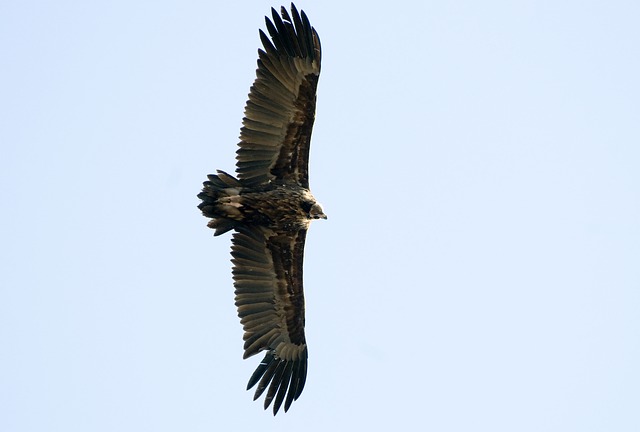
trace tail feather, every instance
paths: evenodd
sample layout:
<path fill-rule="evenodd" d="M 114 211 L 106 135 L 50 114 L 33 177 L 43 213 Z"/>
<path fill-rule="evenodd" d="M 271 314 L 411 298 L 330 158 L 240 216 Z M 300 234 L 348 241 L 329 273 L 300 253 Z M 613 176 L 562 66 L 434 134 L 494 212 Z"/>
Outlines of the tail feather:
<path fill-rule="evenodd" d="M 204 216 L 212 219 L 208 224 L 209 227 L 215 230 L 214 235 L 217 236 L 229 231 L 241 224 L 242 214 L 239 208 L 239 196 L 242 185 L 240 181 L 223 171 L 218 170 L 216 174 L 212 174 L 208 175 L 208 180 L 204 182 L 202 192 L 198 194 L 198 198 L 203 201 L 197 206 L 202 212 Z"/>
<path fill-rule="evenodd" d="M 225 172 L 221 170 L 217 170 L 218 175 L 217 176 L 218 179 L 228 186 L 233 188 L 237 188 L 242 186 L 242 183 L 237 179 Z"/>
<path fill-rule="evenodd" d="M 235 228 L 239 225 L 240 222 L 229 219 L 220 217 L 211 220 L 207 225 L 210 228 L 215 229 L 214 236 L 217 236 L 225 233 Z"/>

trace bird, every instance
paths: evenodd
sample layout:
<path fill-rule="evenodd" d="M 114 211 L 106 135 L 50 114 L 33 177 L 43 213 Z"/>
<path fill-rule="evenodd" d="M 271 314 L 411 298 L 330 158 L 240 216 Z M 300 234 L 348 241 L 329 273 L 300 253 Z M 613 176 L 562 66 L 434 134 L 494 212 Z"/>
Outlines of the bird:
<path fill-rule="evenodd" d="M 291 3 L 291 15 L 283 5 L 279 13 L 271 7 L 272 20 L 265 16 L 267 33 L 258 31 L 263 48 L 258 50 L 256 78 L 250 89 L 244 112 L 236 157 L 236 177 L 220 170 L 208 175 L 198 196 L 201 201 L 198 206 L 217 236 L 233 230 L 231 250 L 236 307 L 244 332 L 244 359 L 265 351 L 264 357 L 248 381 L 247 391 L 256 386 L 254 401 L 266 391 L 264 402 L 265 411 L 273 401 L 273 415 L 277 414 L 283 403 L 285 413 L 304 390 L 307 375 L 308 351 L 305 336 L 305 306 L 303 290 L 303 260 L 306 234 L 312 220 L 327 219 L 322 207 L 310 192 L 308 167 L 310 140 L 315 117 L 316 95 L 321 63 L 321 49 L 319 36 L 304 12 Z"/>

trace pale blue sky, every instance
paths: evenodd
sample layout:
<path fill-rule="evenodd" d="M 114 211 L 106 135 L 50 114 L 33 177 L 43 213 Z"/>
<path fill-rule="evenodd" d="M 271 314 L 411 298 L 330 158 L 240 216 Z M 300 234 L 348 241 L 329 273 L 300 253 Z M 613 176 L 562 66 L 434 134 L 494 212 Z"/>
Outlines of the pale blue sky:
<path fill-rule="evenodd" d="M 313 224 L 307 240 L 305 281 L 310 362 L 306 390 L 288 413 L 273 417 L 243 389 L 260 358 L 242 360 L 242 330 L 234 308 L 228 235 L 215 239 L 196 207 L 202 180 L 217 168 L 232 171 L 243 107 L 254 73 L 259 32 L 273 2 L 151 1 L 79 2 L 5 1 L 0 4 L 0 263 L 0 430 L 9 432 L 281 430 L 303 426 L 307 432 L 334 430 L 517 431 L 640 431 L 640 4 L 633 1 L 514 1 L 298 2 L 320 34 L 324 56 L 310 164 L 312 189 L 330 218 Z"/>

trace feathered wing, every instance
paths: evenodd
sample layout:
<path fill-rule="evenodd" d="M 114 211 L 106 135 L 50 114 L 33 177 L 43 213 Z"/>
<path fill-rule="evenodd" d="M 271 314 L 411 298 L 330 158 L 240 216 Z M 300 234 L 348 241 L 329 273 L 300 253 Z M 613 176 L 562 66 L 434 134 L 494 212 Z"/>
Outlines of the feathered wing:
<path fill-rule="evenodd" d="M 282 19 L 272 8 L 273 23 L 267 17 L 266 24 L 271 40 L 260 30 L 260 35 L 264 50 L 259 50 L 257 77 L 251 89 L 246 106 L 236 159 L 238 176 L 248 187 L 274 180 L 292 180 L 308 189 L 308 161 L 310 141 L 315 115 L 316 92 L 321 60 L 320 38 L 303 11 L 300 15 L 292 3 L 290 16 L 284 7 L 281 8 Z"/>
<path fill-rule="evenodd" d="M 305 384 L 307 368 L 307 349 L 304 332 L 303 259 L 306 230 L 289 233 L 276 233 L 266 228 L 239 226 L 232 240 L 233 274 L 238 314 L 244 329 L 244 359 L 265 350 L 266 355 L 250 379 L 247 390 L 257 384 L 254 400 L 267 390 L 264 406 L 265 410 L 274 401 L 273 411 L 275 416 L 284 400 L 284 411 L 288 410 L 292 402 L 300 396 Z"/>

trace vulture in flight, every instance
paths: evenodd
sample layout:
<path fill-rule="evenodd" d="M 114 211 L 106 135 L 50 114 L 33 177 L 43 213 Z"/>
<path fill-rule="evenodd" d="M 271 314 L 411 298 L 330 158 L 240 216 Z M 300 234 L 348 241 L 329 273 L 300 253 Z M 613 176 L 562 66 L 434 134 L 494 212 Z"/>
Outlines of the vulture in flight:
<path fill-rule="evenodd" d="M 306 380 L 308 351 L 304 333 L 303 258 L 306 233 L 312 219 L 327 219 L 321 207 L 309 191 L 308 164 L 310 141 L 315 114 L 316 90 L 320 71 L 321 49 L 318 35 L 305 14 L 291 4 L 291 15 L 283 6 L 279 14 L 272 8 L 272 20 L 266 17 L 266 26 L 269 36 L 260 30 L 260 37 L 264 50 L 260 49 L 255 81 L 251 87 L 245 109 L 236 158 L 236 178 L 222 171 L 209 175 L 198 198 L 202 201 L 199 206 L 215 236 L 234 230 L 231 249 L 235 294 L 235 302 L 244 332 L 244 359 L 265 351 L 265 356 L 249 380 L 247 390 L 257 385 L 254 401 L 266 391 L 264 406 L 266 410 L 273 401 L 274 416 L 283 404 L 285 413 L 302 392 Z"/>

